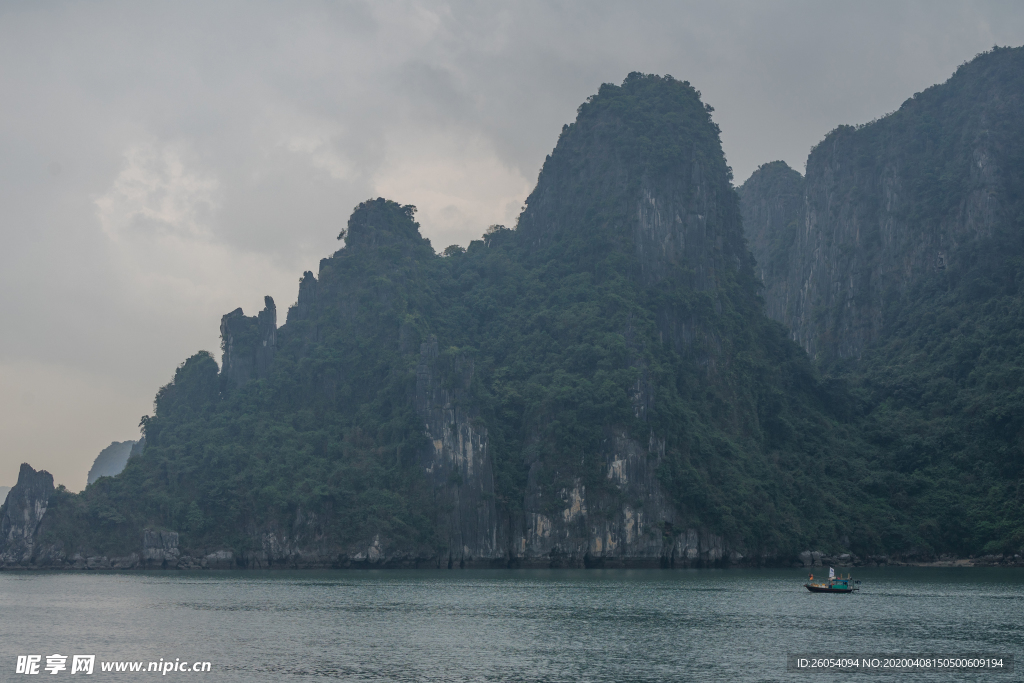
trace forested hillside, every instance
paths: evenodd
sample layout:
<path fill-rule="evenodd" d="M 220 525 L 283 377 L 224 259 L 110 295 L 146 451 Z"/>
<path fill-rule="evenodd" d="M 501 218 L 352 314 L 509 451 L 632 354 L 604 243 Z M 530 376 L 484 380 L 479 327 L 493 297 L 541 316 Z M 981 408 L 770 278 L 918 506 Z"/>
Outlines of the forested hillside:
<path fill-rule="evenodd" d="M 340 236 L 344 246 L 300 279 L 298 297 L 281 326 L 273 299 L 254 317 L 239 309 L 223 316 L 221 356 L 202 351 L 183 362 L 142 421 L 146 444 L 119 476 L 101 478 L 79 495 L 45 488 L 48 475 L 25 468 L 17 504 L 43 513 L 0 510 L 0 561 L 13 566 L 690 566 L 790 564 L 810 549 L 853 562 L 1021 551 L 1020 231 L 1018 123 L 1003 120 L 1018 105 L 1019 51 L 998 51 L 962 68 L 952 81 L 989 104 L 959 106 L 941 85 L 917 96 L 893 116 L 858 129 L 840 128 L 813 151 L 806 178 L 779 163 L 764 166 L 736 193 L 710 108 L 687 81 L 633 73 L 619 86 L 605 84 L 564 128 L 514 229 L 493 225 L 466 249 L 454 245 L 438 253 L 420 233 L 414 207 L 378 197 L 357 206 Z M 935 185 L 963 195 L 936 206 Z M 943 111 L 960 126 L 950 134 Z"/>
<path fill-rule="evenodd" d="M 810 153 L 805 178 L 780 162 L 763 165 L 740 189 L 747 233 L 763 279 L 767 314 L 792 328 L 793 337 L 811 353 L 823 373 L 847 381 L 865 412 L 864 433 L 879 469 L 893 473 L 867 487 L 916 520 L 921 547 L 959 555 L 1019 553 L 1024 537 L 1024 209 L 1024 49 L 995 49 L 962 66 L 950 80 L 913 96 L 897 112 L 862 127 L 838 127 Z"/>

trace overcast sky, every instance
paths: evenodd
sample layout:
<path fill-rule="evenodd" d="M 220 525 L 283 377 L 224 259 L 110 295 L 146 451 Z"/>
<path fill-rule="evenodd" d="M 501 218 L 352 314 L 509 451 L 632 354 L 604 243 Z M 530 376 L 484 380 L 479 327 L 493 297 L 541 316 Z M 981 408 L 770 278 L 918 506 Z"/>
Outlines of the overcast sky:
<path fill-rule="evenodd" d="M 563 124 L 573 120 L 577 106 L 604 82 L 620 83 L 630 70 L 666 74 L 690 81 L 714 108 L 728 160 L 739 184 L 761 163 L 781 158 L 802 172 L 809 149 L 837 124 L 866 122 L 895 109 L 911 94 L 948 78 L 958 65 L 994 45 L 1024 44 L 1024 3 L 614 2 L 485 3 L 375 2 L 0 2 L 0 485 L 14 484 L 21 461 L 49 471 L 72 491 L 83 488 L 92 459 L 111 441 L 137 438 L 139 417 L 152 411 L 153 395 L 186 357 L 203 348 L 219 354 L 219 317 L 238 306 L 253 315 L 270 293 L 282 312 L 296 300 L 298 278 L 339 247 L 336 237 L 356 203 L 378 195 L 418 206 L 422 230 L 437 249 L 476 238 L 492 223 L 512 224 Z"/>

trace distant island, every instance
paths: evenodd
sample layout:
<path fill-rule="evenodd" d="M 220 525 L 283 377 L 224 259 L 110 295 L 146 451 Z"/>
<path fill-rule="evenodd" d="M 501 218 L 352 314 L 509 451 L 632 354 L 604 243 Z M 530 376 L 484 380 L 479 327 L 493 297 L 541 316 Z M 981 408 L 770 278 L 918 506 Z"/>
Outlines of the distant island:
<path fill-rule="evenodd" d="M 269 567 L 661 567 L 868 565 L 899 562 L 1021 564 L 1024 547 L 1024 80 L 1024 48 L 998 48 L 962 65 L 947 82 L 914 95 L 892 114 L 862 126 L 839 126 L 811 151 L 804 176 L 781 162 L 766 163 L 736 189 L 710 108 L 690 82 L 636 72 L 591 96 L 561 133 L 514 228 L 491 225 L 478 241 L 437 251 L 420 233 L 413 206 L 378 197 L 358 205 L 338 237 L 344 246 L 303 277 L 282 326 L 272 297 L 254 317 L 238 309 L 222 317 L 220 356 L 202 350 L 182 363 L 141 422 L 145 445 L 111 444 L 124 471 L 106 477 L 98 459 L 85 492 L 72 494 L 26 464 L 0 513 L 0 562 L 4 568 Z"/>

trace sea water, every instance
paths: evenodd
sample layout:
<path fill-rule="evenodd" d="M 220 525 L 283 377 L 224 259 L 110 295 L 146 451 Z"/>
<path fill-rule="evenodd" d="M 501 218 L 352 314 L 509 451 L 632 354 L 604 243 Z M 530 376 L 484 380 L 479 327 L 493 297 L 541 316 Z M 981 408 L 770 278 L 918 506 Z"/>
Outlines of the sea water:
<path fill-rule="evenodd" d="M 802 587 L 807 573 L 801 570 L 526 570 L 95 572 L 0 572 L 0 680 L 30 680 L 16 673 L 18 656 L 40 655 L 39 674 L 53 681 L 71 677 L 72 655 L 94 655 L 94 674 L 82 680 L 352 681 L 734 681 L 819 680 L 818 675 L 786 672 L 787 654 L 856 654 L 931 653 L 955 655 L 1024 655 L 1024 570 L 990 568 L 882 568 L 854 571 L 862 590 L 852 595 L 811 594 Z M 1011 673 L 830 674 L 826 680 L 1023 680 L 1024 670 Z M 103 663 L 142 662 L 142 673 L 102 671 Z M 67 656 L 66 669 L 47 674 L 47 656 Z M 180 665 L 209 662 L 209 673 L 182 672 Z M 155 661 L 161 673 L 145 671 Z"/>

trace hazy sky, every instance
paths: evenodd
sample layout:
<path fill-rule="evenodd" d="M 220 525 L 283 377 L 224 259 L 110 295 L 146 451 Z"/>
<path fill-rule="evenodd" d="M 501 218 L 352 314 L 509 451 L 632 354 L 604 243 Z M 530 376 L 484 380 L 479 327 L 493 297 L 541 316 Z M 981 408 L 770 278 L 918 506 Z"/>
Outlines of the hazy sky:
<path fill-rule="evenodd" d="M 781 158 L 802 172 L 809 149 L 837 124 L 865 122 L 895 109 L 914 92 L 947 79 L 959 64 L 994 45 L 1024 44 L 1024 3 L 614 2 L 176 2 L 0 2 L 0 441 L 0 485 L 14 484 L 21 461 L 48 470 L 73 491 L 83 487 L 94 456 L 111 441 L 137 438 L 139 417 L 152 411 L 153 395 L 186 357 L 203 348 L 219 353 L 219 317 L 238 306 L 253 315 L 270 293 L 282 312 L 295 301 L 299 276 L 339 247 L 335 238 L 356 203 L 378 195 L 417 205 L 423 232 L 438 250 L 476 238 L 492 223 L 512 224 L 563 124 L 573 120 L 577 106 L 604 82 L 620 82 L 632 70 L 689 79 L 715 109 L 727 156 L 739 184 L 761 163 Z"/>

